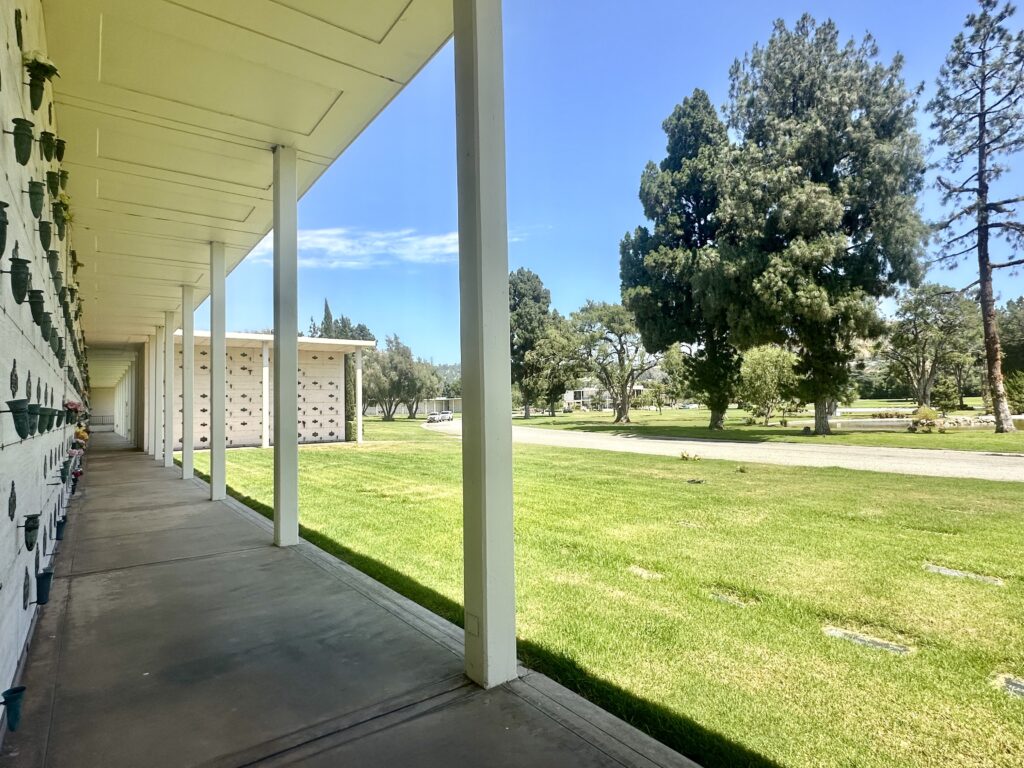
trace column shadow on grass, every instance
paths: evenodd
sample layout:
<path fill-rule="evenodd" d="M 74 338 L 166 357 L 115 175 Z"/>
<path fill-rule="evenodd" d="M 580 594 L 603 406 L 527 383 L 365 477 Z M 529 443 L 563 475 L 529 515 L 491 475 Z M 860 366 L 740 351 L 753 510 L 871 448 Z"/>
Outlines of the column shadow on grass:
<path fill-rule="evenodd" d="M 638 696 L 583 669 L 570 657 L 528 640 L 517 639 L 518 656 L 525 666 L 543 674 L 707 768 L 782 768 L 779 764 L 742 745 L 666 707 Z M 376 559 L 352 550 L 333 538 L 300 525 L 300 535 L 306 540 L 359 570 L 372 578 L 456 625 L 463 627 L 463 606 Z M 228 485 L 228 493 L 235 499 L 268 518 L 273 519 L 273 507 L 236 491 Z"/>

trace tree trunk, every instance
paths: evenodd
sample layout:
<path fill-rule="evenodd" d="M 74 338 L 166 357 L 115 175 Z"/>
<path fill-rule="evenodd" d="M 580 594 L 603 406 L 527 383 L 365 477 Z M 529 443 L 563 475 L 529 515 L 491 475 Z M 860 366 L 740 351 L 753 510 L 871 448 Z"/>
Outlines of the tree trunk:
<path fill-rule="evenodd" d="M 815 401 L 814 406 L 815 410 L 814 421 L 814 434 L 819 435 L 831 435 L 831 430 L 828 419 L 829 403 L 829 399 L 820 399 Z"/>
<path fill-rule="evenodd" d="M 530 405 L 528 401 L 524 400 L 524 414 L 523 418 L 528 419 L 531 417 Z"/>
<path fill-rule="evenodd" d="M 1006 433 L 1016 431 L 1012 418 L 1005 388 L 1001 364 L 1001 348 L 996 319 L 996 312 L 993 294 L 991 270 L 986 263 L 982 275 L 980 295 L 985 341 L 987 369 L 993 412 L 996 421 L 995 428 L 996 433 Z M 979 267 L 982 260 L 981 236 L 979 232 Z M 987 247 L 985 247 L 985 259 L 987 263 Z"/>
<path fill-rule="evenodd" d="M 1015 432 L 1015 427 L 1012 420 L 1001 367 L 1001 348 L 998 331 L 992 281 L 992 271 L 989 255 L 989 222 L 987 154 L 985 92 L 984 79 L 979 88 L 980 95 L 977 180 L 978 188 L 977 223 L 978 232 L 979 298 L 981 306 L 988 375 L 992 401 L 996 433 Z"/>
<path fill-rule="evenodd" d="M 619 395 L 618 399 L 613 404 L 616 415 L 613 423 L 630 423 L 629 407 L 630 405 L 630 395 L 628 390 L 624 389 Z"/>
<path fill-rule="evenodd" d="M 712 408 L 710 418 L 708 429 L 711 430 L 724 430 L 724 420 L 726 413 L 726 409 L 720 409 Z"/>

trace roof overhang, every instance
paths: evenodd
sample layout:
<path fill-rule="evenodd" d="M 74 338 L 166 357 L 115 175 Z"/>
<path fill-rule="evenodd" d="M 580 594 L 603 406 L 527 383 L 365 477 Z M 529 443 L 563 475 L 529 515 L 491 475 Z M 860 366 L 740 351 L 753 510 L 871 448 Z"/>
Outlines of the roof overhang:
<path fill-rule="evenodd" d="M 376 347 L 376 341 L 370 340 L 338 339 L 310 337 L 298 337 L 298 350 L 307 350 L 337 351 L 348 354 L 360 349 L 372 349 Z M 227 346 L 237 348 L 261 348 L 264 343 L 268 343 L 273 348 L 274 337 L 270 334 L 250 333 L 225 333 Z M 210 331 L 194 331 L 194 345 L 199 346 L 210 346 Z M 182 337 L 181 330 L 174 333 L 175 344 L 180 344 Z"/>
<path fill-rule="evenodd" d="M 49 55 L 61 70 L 55 82 L 55 131 L 68 142 L 64 165 L 71 172 L 67 191 L 72 198 L 73 246 L 83 264 L 77 276 L 84 301 L 84 330 L 91 346 L 142 342 L 163 322 L 165 311 L 181 312 L 181 285 L 193 285 L 196 307 L 208 296 L 209 242 L 224 242 L 229 272 L 270 230 L 272 223 L 272 148 L 281 144 L 297 148 L 298 189 L 301 196 L 452 35 L 452 0 L 43 0 Z"/>

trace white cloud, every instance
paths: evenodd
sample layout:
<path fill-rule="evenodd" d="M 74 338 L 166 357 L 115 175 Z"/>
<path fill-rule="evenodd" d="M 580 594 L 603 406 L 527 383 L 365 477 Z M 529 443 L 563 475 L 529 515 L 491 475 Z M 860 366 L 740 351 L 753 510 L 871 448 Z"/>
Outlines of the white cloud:
<path fill-rule="evenodd" d="M 428 264 L 455 263 L 458 257 L 458 232 L 438 234 L 422 234 L 411 228 L 388 231 L 372 231 L 339 227 L 321 229 L 299 230 L 298 237 L 299 266 L 330 269 L 361 269 L 398 263 L 423 265 Z M 252 251 L 249 256 L 255 263 L 272 264 L 273 240 L 269 234 Z"/>

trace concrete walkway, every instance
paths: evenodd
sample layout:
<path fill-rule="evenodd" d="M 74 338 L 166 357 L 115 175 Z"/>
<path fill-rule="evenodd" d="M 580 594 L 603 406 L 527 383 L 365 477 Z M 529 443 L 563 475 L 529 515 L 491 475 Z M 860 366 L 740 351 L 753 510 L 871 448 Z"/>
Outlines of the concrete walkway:
<path fill-rule="evenodd" d="M 42 608 L 20 683 L 28 686 L 21 728 L 4 738 L 0 766 L 22 768 L 160 768 L 166 766 L 644 766 L 691 766 L 695 765 L 538 674 L 523 669 L 521 680 L 484 692 L 462 676 L 461 631 L 307 543 L 286 549 L 272 547 L 270 522 L 234 502 L 209 502 L 202 484 L 183 481 L 142 453 L 127 450 L 113 435 L 96 435 L 72 509 L 49 604 Z"/>
<path fill-rule="evenodd" d="M 723 441 L 648 437 L 568 430 L 513 426 L 513 440 L 517 443 L 567 448 L 590 449 L 678 457 L 683 451 L 703 458 L 794 466 L 827 467 L 926 476 L 1024 482 L 1024 454 L 1000 454 L 980 452 L 904 448 L 869 447 L 804 443 Z M 429 429 L 457 437 L 461 435 L 461 420 L 425 425 Z"/>

